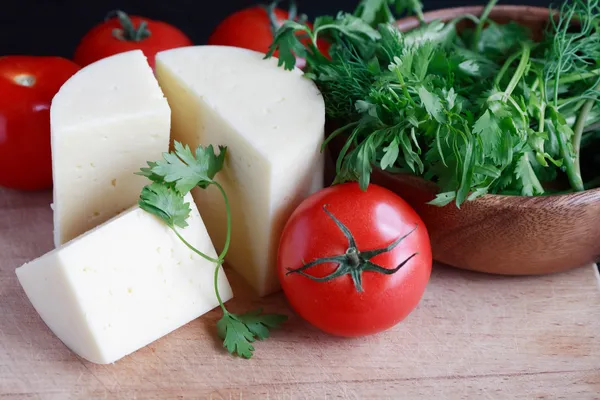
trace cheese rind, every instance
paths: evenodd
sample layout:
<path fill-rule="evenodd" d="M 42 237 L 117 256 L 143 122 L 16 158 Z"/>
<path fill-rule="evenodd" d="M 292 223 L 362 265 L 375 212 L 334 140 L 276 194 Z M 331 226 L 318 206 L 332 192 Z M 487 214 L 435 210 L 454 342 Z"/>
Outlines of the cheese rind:
<path fill-rule="evenodd" d="M 154 341 L 218 306 L 213 286 L 215 265 L 192 252 L 162 221 L 136 206 L 65 245 L 17 269 L 16 274 L 25 292 L 42 319 L 63 343 L 78 355 L 91 362 L 103 364 L 112 363 Z M 191 196 L 185 197 L 192 210 L 188 228 L 178 230 L 190 244 L 211 257 L 218 257 Z M 221 267 L 218 280 L 221 297 L 225 302 L 233 297 L 231 287 Z"/>
<path fill-rule="evenodd" d="M 278 243 L 284 224 L 295 207 L 310 194 L 323 187 L 324 157 L 320 150 L 324 136 L 325 110 L 322 96 L 313 82 L 305 78 L 300 70 L 287 71 L 277 66 L 277 59 L 264 59 L 264 54 L 240 48 L 216 46 L 197 46 L 170 50 L 159 53 L 156 58 L 156 76 L 172 108 L 172 138 L 194 147 L 200 144 L 224 145 L 228 147 L 225 166 L 216 178 L 223 186 L 230 200 L 233 225 L 231 245 L 226 261 L 255 288 L 259 295 L 266 295 L 280 289 L 275 267 Z M 223 246 L 226 234 L 226 214 L 221 195 L 215 187 L 204 190 L 196 189 L 192 192 L 215 245 L 220 250 Z"/>
<path fill-rule="evenodd" d="M 146 182 L 145 178 L 134 174 L 149 161 L 159 159 L 162 153 L 168 150 L 170 134 L 170 108 L 143 54 L 139 49 L 106 58 L 83 68 L 66 82 L 53 99 L 50 112 L 54 198 L 54 242 L 57 247 L 106 221 L 135 204 L 141 190 Z"/>

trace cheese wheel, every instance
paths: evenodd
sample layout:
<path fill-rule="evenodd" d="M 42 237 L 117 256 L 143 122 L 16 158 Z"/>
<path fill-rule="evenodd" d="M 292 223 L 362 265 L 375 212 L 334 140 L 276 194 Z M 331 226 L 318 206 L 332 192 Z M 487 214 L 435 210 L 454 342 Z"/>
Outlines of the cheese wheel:
<path fill-rule="evenodd" d="M 324 138 L 325 110 L 322 95 L 312 81 L 305 78 L 299 69 L 289 71 L 277 66 L 277 59 L 264 59 L 264 54 L 245 49 L 223 46 L 193 46 L 160 52 L 156 57 L 156 75 L 172 109 L 172 138 L 194 147 L 200 144 L 224 145 L 228 147 L 228 154 L 223 171 L 215 177 L 224 187 L 230 200 L 233 224 L 231 246 L 226 261 L 250 283 L 259 295 L 266 295 L 280 289 L 275 269 L 278 244 L 283 227 L 291 213 L 302 200 L 323 187 L 324 156 L 320 149 Z M 211 186 L 208 190 L 194 189 L 193 194 L 216 248 L 223 248 L 226 231 L 226 214 L 220 192 Z"/>
<path fill-rule="evenodd" d="M 87 66 L 70 78 L 53 98 L 51 109 L 51 138 L 53 175 L 54 243 L 59 246 L 95 227 L 135 204 L 147 179 L 133 174 L 150 161 L 157 160 L 168 149 L 170 132 L 170 108 L 141 50 L 134 50 L 109 57 Z"/>

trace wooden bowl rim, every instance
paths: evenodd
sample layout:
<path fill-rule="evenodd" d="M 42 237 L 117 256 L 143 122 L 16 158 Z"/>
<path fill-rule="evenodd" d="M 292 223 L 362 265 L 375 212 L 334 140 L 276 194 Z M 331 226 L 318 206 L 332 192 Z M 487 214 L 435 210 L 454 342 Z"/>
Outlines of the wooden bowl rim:
<path fill-rule="evenodd" d="M 488 202 L 500 203 L 505 206 L 536 207 L 540 202 L 544 202 L 546 198 L 561 199 L 572 201 L 581 197 L 584 203 L 595 203 L 594 199 L 600 199 L 600 187 L 579 192 L 530 196 L 515 195 L 487 194 L 470 202 Z M 490 17 L 517 13 L 527 15 L 527 17 L 533 20 L 543 18 L 547 19 L 551 12 L 556 11 L 546 7 L 541 7 L 521 5 L 497 5 L 491 10 Z M 438 19 L 444 21 L 466 14 L 480 15 L 484 9 L 484 6 L 463 6 L 438 9 L 425 12 L 424 17 L 427 22 Z M 419 176 L 408 173 L 392 173 L 379 169 L 379 173 L 386 175 L 391 179 L 396 180 L 401 179 L 402 176 L 420 181 L 433 191 L 439 192 L 440 187 L 433 182 L 428 181 Z M 403 18 L 397 20 L 396 23 L 399 29 L 403 30 L 407 30 L 415 28 L 419 25 L 419 21 L 417 17 L 412 16 Z"/>
<path fill-rule="evenodd" d="M 428 11 L 423 13 L 426 23 L 438 19 L 445 22 L 449 19 L 466 14 L 480 15 L 483 11 L 485 7 L 481 5 L 463 6 L 444 8 Z M 530 19 L 547 18 L 551 11 L 557 11 L 546 7 L 531 6 L 523 5 L 496 5 L 490 13 L 490 17 L 500 14 L 517 14 L 528 15 Z M 415 15 L 397 19 L 396 24 L 401 30 L 406 29 L 413 29 L 419 25 L 419 20 Z"/>

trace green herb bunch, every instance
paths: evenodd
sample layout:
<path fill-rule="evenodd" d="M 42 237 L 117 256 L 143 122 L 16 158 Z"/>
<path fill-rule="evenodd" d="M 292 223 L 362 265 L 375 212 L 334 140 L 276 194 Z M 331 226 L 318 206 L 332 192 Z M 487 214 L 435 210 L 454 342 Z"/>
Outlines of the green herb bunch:
<path fill-rule="evenodd" d="M 230 245 L 231 233 L 231 215 L 229 202 L 225 191 L 214 177 L 223 167 L 227 151 L 226 146 L 219 146 L 219 154 L 216 153 L 212 145 L 205 147 L 199 146 L 193 153 L 189 146 L 174 141 L 174 151 L 163 154 L 163 160 L 148 162 L 148 166 L 136 174 L 146 177 L 153 182 L 143 188 L 138 203 L 141 209 L 160 218 L 190 250 L 207 260 L 215 264 L 214 277 L 214 288 L 223 316 L 217 323 L 217 330 L 225 348 L 231 353 L 246 358 L 251 358 L 254 350 L 252 343 L 257 339 L 262 340 L 269 337 L 269 329 L 277 328 L 288 318 L 284 315 L 272 314 L 263 314 L 261 309 L 242 314 L 235 314 L 228 311 L 223 302 L 219 293 L 218 282 L 219 270 L 223 264 Z M 225 203 L 227 216 L 227 230 L 225 244 L 219 256 L 215 259 L 198 250 L 183 237 L 179 230 L 188 226 L 187 220 L 191 211 L 190 204 L 185 202 L 185 197 L 194 187 L 205 189 L 212 185 L 216 187 L 222 195 Z"/>
<path fill-rule="evenodd" d="M 565 191 L 578 191 L 600 184 L 596 176 L 584 176 L 582 165 L 594 174 L 600 164 L 596 154 L 600 144 L 600 0 L 575 0 L 565 2 L 549 22 L 541 40 L 533 41 L 529 29 L 514 22 L 502 25 L 487 18 L 498 0 L 490 0 L 481 16 L 463 15 L 448 22 L 436 20 L 425 23 L 419 0 L 362 0 L 354 12 L 316 18 L 312 29 L 302 23 L 287 21 L 281 26 L 266 57 L 279 50 L 279 64 L 292 70 L 298 55 L 307 59 L 306 76 L 315 81 L 324 96 L 328 118 L 337 128 L 326 141 L 343 139 L 343 145 L 336 163 L 336 183 L 358 181 L 363 189 L 367 189 L 374 166 L 395 173 L 412 173 L 436 183 L 442 190 L 431 203 L 440 206 L 455 202 L 456 206 L 488 193 L 498 193 L 530 196 Z M 401 33 L 395 24 L 395 15 L 409 11 L 417 16 L 420 25 L 406 33 Z M 331 45 L 328 54 L 322 54 L 316 45 L 318 38 L 325 38 Z M 299 31 L 311 39 L 307 47 L 300 42 Z M 470 27 L 458 30 L 459 22 L 470 22 Z"/>

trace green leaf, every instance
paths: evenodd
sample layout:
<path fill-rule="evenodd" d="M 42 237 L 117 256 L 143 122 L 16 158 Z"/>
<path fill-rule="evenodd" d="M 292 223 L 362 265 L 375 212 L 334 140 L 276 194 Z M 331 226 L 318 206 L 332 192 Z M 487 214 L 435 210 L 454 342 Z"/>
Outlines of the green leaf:
<path fill-rule="evenodd" d="M 381 36 L 379 32 L 362 19 L 348 13 L 339 13 L 334 24 L 324 24 L 315 29 L 315 34 L 318 30 L 331 29 L 335 29 L 348 36 L 359 40 L 367 38 L 372 41 L 380 40 Z"/>
<path fill-rule="evenodd" d="M 305 58 L 307 53 L 305 46 L 300 40 L 298 33 L 301 32 L 310 32 L 310 28 L 307 26 L 291 20 L 287 20 L 283 24 L 277 31 L 273 40 L 265 56 L 265 59 L 270 58 L 274 55 L 275 51 L 278 51 L 278 66 L 284 66 L 284 69 L 289 70 L 293 70 L 296 64 L 296 56 Z"/>
<path fill-rule="evenodd" d="M 248 359 L 252 357 L 254 349 L 252 343 L 257 340 L 263 340 L 269 337 L 269 329 L 273 329 L 278 328 L 281 324 L 287 320 L 287 316 L 276 314 L 261 314 L 262 310 L 260 309 L 240 315 L 229 313 L 225 313 L 221 319 L 217 322 L 217 331 L 220 338 L 223 339 L 223 345 L 231 354 L 235 354 Z"/>
<path fill-rule="evenodd" d="M 522 186 L 521 193 L 525 196 L 532 196 L 535 194 L 543 194 L 544 190 L 533 169 L 529 160 L 529 153 L 524 153 L 519 159 L 515 171 L 516 178 L 520 180 Z"/>
<path fill-rule="evenodd" d="M 459 187 L 456 196 L 456 204 L 458 208 L 466 200 L 469 193 L 471 189 L 472 180 L 474 172 L 474 157 L 475 159 L 473 142 L 469 136 L 470 136 L 468 132 L 465 132 L 466 136 L 465 141 L 465 147 L 461 178 Z"/>
<path fill-rule="evenodd" d="M 405 130 L 399 132 L 399 138 L 402 145 L 402 149 L 404 160 L 407 165 L 413 172 L 418 174 L 422 174 L 424 166 L 419 156 L 413 149 L 411 140 Z"/>
<path fill-rule="evenodd" d="M 175 141 L 174 146 L 176 151 L 163 154 L 164 160 L 148 163 L 149 168 L 143 170 L 143 174 L 156 182 L 164 182 L 168 184 L 174 184 L 175 189 L 183 195 L 187 194 L 190 190 L 197 186 L 205 188 L 212 183 L 214 177 L 222 168 L 224 163 L 226 152 L 226 147 L 219 145 L 220 155 L 215 154 L 212 144 L 205 148 L 199 145 L 194 155 L 188 145 L 183 146 L 180 142 Z"/>
<path fill-rule="evenodd" d="M 217 329 L 219 337 L 223 340 L 223 345 L 229 353 L 238 355 L 248 359 L 252 357 L 254 349 L 251 343 L 255 341 L 255 336 L 244 323 L 239 320 L 234 314 L 226 313 L 217 323 Z"/>
<path fill-rule="evenodd" d="M 522 42 L 528 41 L 530 37 L 530 30 L 526 27 L 513 21 L 510 21 L 506 24 L 500 24 L 492 23 L 487 28 L 482 31 L 478 47 L 480 52 L 486 54 L 494 53 L 497 55 L 504 55 L 519 48 Z"/>
<path fill-rule="evenodd" d="M 449 192 L 441 193 L 437 194 L 435 199 L 427 203 L 428 204 L 436 206 L 441 207 L 445 206 L 452 202 L 456 197 L 456 192 L 452 191 L 453 192 Z"/>
<path fill-rule="evenodd" d="M 184 196 L 173 189 L 166 186 L 160 183 L 155 182 L 143 188 L 140 197 L 139 203 L 140 208 L 162 219 L 171 229 L 175 226 L 182 228 L 188 227 L 186 220 L 189 216 L 191 211 L 190 204 L 184 201 Z"/>
<path fill-rule="evenodd" d="M 387 5 L 388 0 L 361 0 L 354 14 L 356 17 L 360 18 L 368 24 L 371 25 L 375 25 L 378 20 L 378 16 Z"/>
<path fill-rule="evenodd" d="M 484 114 L 476 121 L 473 127 L 473 133 L 480 137 L 483 149 L 485 155 L 492 157 L 495 162 L 499 162 L 503 152 L 497 152 L 498 147 L 499 149 L 503 133 L 495 117 L 491 114 L 489 110 L 486 110 Z"/>
<path fill-rule="evenodd" d="M 389 145 L 384 148 L 384 155 L 382 158 L 380 163 L 381 169 L 385 170 L 390 167 L 394 165 L 398 157 L 399 153 L 399 148 L 398 137 L 395 135 Z"/>
<path fill-rule="evenodd" d="M 428 91 L 424 86 L 420 86 L 418 90 L 418 94 L 421 101 L 423 105 L 432 118 L 441 123 L 445 122 L 446 119 L 443 110 L 442 104 L 440 98 L 436 95 Z"/>
<path fill-rule="evenodd" d="M 274 329 L 278 328 L 287 320 L 287 316 L 278 314 L 261 314 L 263 309 L 259 309 L 241 315 L 237 315 L 237 319 L 242 322 L 253 335 L 259 340 L 264 340 L 270 336 L 269 329 Z"/>

